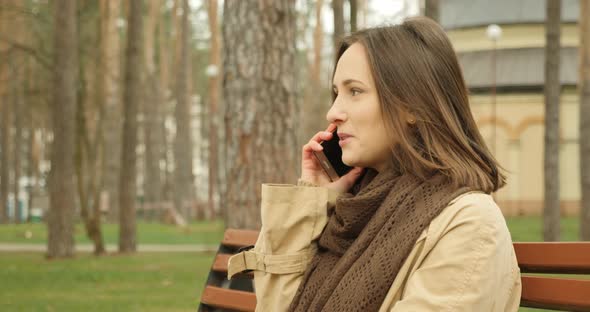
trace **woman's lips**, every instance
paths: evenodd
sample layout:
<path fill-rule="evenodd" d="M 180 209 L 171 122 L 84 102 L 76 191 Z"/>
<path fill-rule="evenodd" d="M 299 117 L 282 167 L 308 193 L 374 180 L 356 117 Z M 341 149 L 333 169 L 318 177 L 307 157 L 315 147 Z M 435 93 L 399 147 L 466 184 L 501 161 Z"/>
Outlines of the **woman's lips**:
<path fill-rule="evenodd" d="M 349 134 L 343 133 L 338 133 L 339 140 L 339 144 L 341 147 L 349 142 L 350 140 L 353 136 Z"/>

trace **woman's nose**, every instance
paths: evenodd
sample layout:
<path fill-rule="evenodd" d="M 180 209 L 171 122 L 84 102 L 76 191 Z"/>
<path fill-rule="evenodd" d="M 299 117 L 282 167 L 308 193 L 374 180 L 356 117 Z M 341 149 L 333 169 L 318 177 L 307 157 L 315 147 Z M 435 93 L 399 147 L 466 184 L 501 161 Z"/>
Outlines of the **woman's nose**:
<path fill-rule="evenodd" d="M 337 99 L 336 99 L 330 109 L 327 113 L 326 118 L 328 122 L 337 124 L 345 121 L 347 117 L 346 113 L 340 108 L 338 107 L 337 103 Z"/>

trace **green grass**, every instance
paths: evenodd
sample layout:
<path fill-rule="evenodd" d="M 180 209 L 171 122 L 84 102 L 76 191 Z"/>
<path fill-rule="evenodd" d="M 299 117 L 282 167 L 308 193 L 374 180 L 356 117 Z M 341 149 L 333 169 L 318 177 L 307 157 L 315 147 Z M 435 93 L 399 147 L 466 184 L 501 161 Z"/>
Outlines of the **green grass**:
<path fill-rule="evenodd" d="M 542 241 L 542 234 L 543 222 L 541 217 L 512 217 L 507 219 L 507 224 L 514 242 L 522 242 L 520 241 L 529 242 Z M 579 219 L 575 217 L 568 217 L 566 218 L 562 218 L 560 223 L 561 231 L 561 241 L 574 241 L 579 240 Z"/>
<path fill-rule="evenodd" d="M 224 226 L 222 220 L 208 222 L 195 222 L 190 224 L 185 228 L 155 223 L 139 222 L 137 226 L 138 243 L 142 244 L 206 244 L 217 245 L 223 236 Z M 45 244 L 47 239 L 47 228 L 45 224 L 10 224 L 6 225 L 0 225 L 0 243 L 20 243 Z M 118 226 L 115 224 L 103 224 L 102 227 L 104 240 L 108 244 L 117 244 L 118 240 Z M 85 230 L 83 224 L 77 224 L 75 228 L 75 241 L 79 244 L 91 243 L 85 234 Z M 26 238 L 25 234 L 28 230 L 32 234 L 31 238 Z"/>
<path fill-rule="evenodd" d="M 143 244 L 206 244 L 217 245 L 223 236 L 224 225 L 221 220 L 209 222 L 193 222 L 185 229 L 173 226 L 156 223 L 138 222 L 138 243 Z M 43 224 L 9 224 L 0 226 L 0 243 L 22 243 L 45 244 L 47 236 L 47 227 Z M 542 219 L 538 217 L 511 217 L 506 220 L 514 241 L 542 241 Z M 574 241 L 578 239 L 579 222 L 578 218 L 569 217 L 561 219 L 562 241 Z M 107 244 L 116 244 L 118 240 L 118 226 L 114 224 L 103 224 L 103 236 Z M 75 239 L 78 244 L 91 243 L 87 238 L 82 224 L 76 224 Z M 29 239 L 24 236 L 28 230 L 33 236 Z"/>
<path fill-rule="evenodd" d="M 133 255 L 116 255 L 96 258 L 88 254 L 83 254 L 73 259 L 54 261 L 45 260 L 41 253 L 5 253 L 0 255 L 0 303 L 3 311 L 195 311 L 214 255 L 213 253 L 186 253 L 156 254 L 144 253 Z"/>

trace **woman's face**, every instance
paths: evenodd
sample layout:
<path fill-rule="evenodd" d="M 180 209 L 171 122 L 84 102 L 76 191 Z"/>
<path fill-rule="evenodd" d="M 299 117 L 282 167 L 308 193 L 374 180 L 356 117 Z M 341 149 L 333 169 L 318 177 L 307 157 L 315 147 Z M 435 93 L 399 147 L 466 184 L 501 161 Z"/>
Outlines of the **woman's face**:
<path fill-rule="evenodd" d="M 337 95 L 333 104 L 326 117 L 328 121 L 337 124 L 342 150 L 342 160 L 346 165 L 370 168 L 380 171 L 385 169 L 391 156 L 389 139 L 387 137 L 380 107 L 380 103 L 367 56 L 364 46 L 359 43 L 353 43 L 344 53 L 338 61 L 333 80 L 334 91 Z M 345 139 L 346 134 L 351 136 Z"/>

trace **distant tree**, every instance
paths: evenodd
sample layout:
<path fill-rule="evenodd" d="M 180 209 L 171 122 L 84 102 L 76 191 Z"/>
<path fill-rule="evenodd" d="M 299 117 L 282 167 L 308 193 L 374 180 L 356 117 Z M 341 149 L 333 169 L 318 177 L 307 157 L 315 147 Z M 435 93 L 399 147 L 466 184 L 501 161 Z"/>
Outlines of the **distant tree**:
<path fill-rule="evenodd" d="M 424 15 L 438 22 L 439 22 L 440 15 L 439 6 L 439 0 L 425 0 Z"/>
<path fill-rule="evenodd" d="M 174 198 L 175 206 L 185 218 L 189 219 L 192 215 L 191 209 L 195 194 L 194 187 L 193 164 L 193 147 L 191 133 L 191 111 L 189 81 L 190 69 L 189 65 L 190 53 L 189 41 L 190 27 L 189 19 L 190 13 L 190 8 L 188 0 L 182 0 L 182 16 L 177 40 L 179 49 L 178 52 L 176 66 L 176 83 L 175 92 L 176 104 L 175 108 L 176 136 L 174 142 L 174 157 L 175 161 L 174 182 Z"/>
<path fill-rule="evenodd" d="M 545 104 L 544 169 L 544 223 L 543 236 L 545 241 L 558 241 L 560 237 L 560 203 L 559 172 L 559 148 L 560 144 L 559 132 L 560 98 L 561 86 L 559 78 L 560 44 L 560 22 L 561 0 L 547 0 L 546 9 L 547 16 L 546 23 L 545 76 L 544 94 Z"/>
<path fill-rule="evenodd" d="M 335 52 L 338 47 L 339 41 L 343 38 L 345 31 L 344 26 L 345 24 L 344 19 L 344 15 L 343 0 L 332 0 L 333 17 L 334 29 L 333 35 L 334 49 Z"/>
<path fill-rule="evenodd" d="M 358 22 L 357 24 L 358 16 L 358 0 L 349 0 L 350 10 L 350 28 L 351 32 L 356 32 L 358 28 Z"/>
<path fill-rule="evenodd" d="M 327 122 L 325 116 L 329 108 L 330 101 L 326 101 L 324 96 L 326 88 L 325 83 L 321 78 L 322 68 L 322 57 L 324 34 L 323 30 L 322 11 L 324 0 L 319 0 L 315 2 L 315 19 L 316 21 L 313 33 L 313 58 L 308 67 L 307 73 L 309 78 L 307 81 L 304 100 L 302 104 L 302 122 L 300 142 L 305 142 L 311 138 L 318 131 L 323 130 L 327 126 Z"/>
<path fill-rule="evenodd" d="M 118 194 L 119 180 L 119 171 L 121 167 L 122 125 L 122 107 L 120 99 L 120 49 L 118 22 L 120 26 L 123 19 L 119 19 L 120 1 L 100 0 L 100 23 L 101 27 L 99 44 L 100 54 L 99 69 L 101 78 L 98 82 L 100 95 L 100 99 L 104 104 L 104 123 L 102 137 L 104 141 L 104 146 L 102 159 L 102 188 L 107 196 L 108 205 L 108 219 L 112 222 L 118 221 L 119 209 L 119 198 Z"/>
<path fill-rule="evenodd" d="M 12 111 L 9 100 L 9 92 L 8 83 L 0 83 L 0 113 L 1 117 L 0 136 L 0 223 L 9 223 L 8 204 L 8 197 L 10 181 L 10 132 L 10 122 Z M 10 19 L 7 17 L 6 8 L 0 6 L 0 34 L 6 32 L 5 29 L 9 28 L 9 23 Z M 4 82 L 8 82 L 8 62 L 0 62 L 0 81 Z M 4 58 L 8 59 L 9 55 L 5 51 L 9 50 L 5 41 L 0 41 L 0 52 L 6 53 Z"/>
<path fill-rule="evenodd" d="M 163 139 L 161 128 L 163 123 L 161 106 L 162 107 L 164 103 L 164 91 L 157 71 L 156 62 L 156 50 L 155 37 L 157 29 L 160 23 L 160 11 L 162 7 L 160 0 L 149 1 L 148 16 L 145 27 L 145 39 L 144 44 L 146 71 L 144 82 L 144 120 L 143 127 L 145 150 L 145 175 L 144 184 L 145 202 L 153 204 L 161 201 L 162 197 L 162 179 L 160 167 L 160 159 L 162 155 Z M 159 31 L 164 31 L 161 25 Z"/>
<path fill-rule="evenodd" d="M 53 90 L 54 96 L 51 110 L 53 125 L 53 144 L 51 150 L 51 171 L 49 181 L 50 208 L 48 218 L 48 243 L 47 254 L 48 258 L 72 257 L 74 253 L 74 225 L 75 203 L 74 161 L 75 137 L 76 95 L 78 74 L 77 15 L 77 0 L 63 0 L 55 3 L 54 54 L 54 83 Z"/>
<path fill-rule="evenodd" d="M 580 235 L 580 240 L 590 241 L 590 3 L 587 1 L 580 1 L 580 17 L 579 21 L 580 37 L 580 73 L 581 73 L 579 89 L 580 99 L 580 132 L 579 136 L 580 148 L 581 196 Z"/>
<path fill-rule="evenodd" d="M 208 0 L 208 18 L 211 35 L 210 65 L 215 66 L 217 73 L 211 76 L 209 80 L 209 91 L 208 95 L 209 103 L 209 186 L 208 202 L 209 206 L 209 216 L 213 217 L 217 209 L 215 206 L 216 199 L 219 195 L 218 190 L 218 185 L 219 157 L 218 148 L 219 142 L 218 137 L 219 105 L 221 73 L 221 55 L 220 40 L 218 18 L 218 0 Z"/>
<path fill-rule="evenodd" d="M 225 106 L 226 165 L 228 169 L 226 180 L 228 184 L 225 196 L 227 200 L 226 226 L 242 228 L 258 228 L 260 224 L 260 205 L 261 183 L 295 183 L 298 173 L 298 158 L 301 148 L 297 143 L 298 120 L 299 108 L 296 101 L 295 48 L 295 0 L 262 1 L 224 1 L 223 34 L 224 56 L 223 71 L 223 95 Z"/>
<path fill-rule="evenodd" d="M 23 82 L 24 78 L 24 67 L 20 66 L 13 66 L 12 85 L 12 92 L 14 132 L 13 135 L 13 191 L 14 223 L 21 223 L 19 204 L 20 200 L 20 184 L 19 182 L 21 177 L 23 141 L 23 111 L 25 103 L 24 98 Z M 18 36 L 23 36 L 22 31 L 25 26 L 23 23 L 18 23 L 18 30 L 15 30 Z M 23 55 L 18 55 L 18 58 L 14 58 L 20 63 L 24 63 Z"/>
<path fill-rule="evenodd" d="M 143 6 L 143 0 L 131 0 L 128 12 L 128 27 L 126 53 L 125 78 L 123 126 L 123 145 L 121 163 L 119 197 L 119 208 L 120 212 L 119 225 L 119 252 L 135 252 L 137 247 L 136 234 L 136 211 L 135 207 L 136 193 L 136 168 L 137 124 L 138 110 L 142 97 L 141 78 L 143 62 L 142 58 Z"/>

